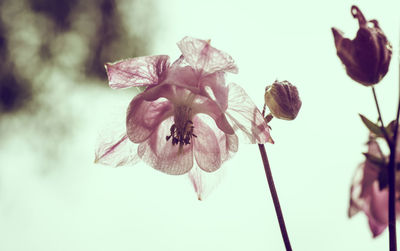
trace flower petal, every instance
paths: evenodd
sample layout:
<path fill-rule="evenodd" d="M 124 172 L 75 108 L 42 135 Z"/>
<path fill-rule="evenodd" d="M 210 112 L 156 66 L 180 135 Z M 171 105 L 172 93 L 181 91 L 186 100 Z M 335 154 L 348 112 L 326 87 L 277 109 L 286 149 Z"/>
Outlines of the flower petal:
<path fill-rule="evenodd" d="M 219 71 L 225 71 L 237 74 L 238 70 L 231 56 L 226 53 L 219 50 L 215 48 L 210 45 L 209 41 L 202 40 L 189 37 L 184 37 L 181 41 L 177 43 L 177 44 L 183 55 L 185 59 L 185 61 L 195 69 L 210 74 Z"/>
<path fill-rule="evenodd" d="M 213 118 L 215 122 L 219 129 L 228 134 L 234 134 L 234 130 L 228 121 L 223 110 L 221 110 L 221 108 L 216 101 L 214 101 L 210 98 L 199 95 L 197 95 L 193 102 L 193 112 L 196 113 L 203 113 L 208 115 L 212 118 Z"/>
<path fill-rule="evenodd" d="M 373 232 L 375 236 L 381 233 L 388 223 L 388 189 L 380 190 L 379 186 L 378 181 L 375 181 L 371 188 L 371 199 L 370 203 L 369 212 L 366 212 L 368 216 L 370 224 L 373 223 L 371 227 L 371 231 Z"/>
<path fill-rule="evenodd" d="M 267 142 L 274 143 L 269 133 L 269 128 L 262 115 L 253 102 L 244 90 L 239 86 L 231 82 L 228 87 L 229 88 L 228 101 L 228 108 L 226 111 L 227 116 L 235 132 L 240 132 L 239 136 L 240 135 L 244 135 L 243 139 L 251 143 L 257 143 L 262 144 Z"/>
<path fill-rule="evenodd" d="M 207 197 L 211 192 L 220 182 L 222 177 L 225 173 L 225 169 L 221 168 L 216 171 L 211 173 L 202 171 L 197 165 L 195 165 L 188 174 L 188 176 L 192 184 L 194 189 L 197 194 L 199 200 L 201 200 Z"/>
<path fill-rule="evenodd" d="M 185 145 L 180 151 L 178 145 L 172 145 L 171 140 L 167 141 L 166 138 L 170 132 L 170 128 L 174 122 L 172 116 L 162 122 L 146 141 L 140 144 L 138 150 L 138 154 L 140 158 L 154 168 L 162 172 L 173 175 L 178 175 L 188 173 L 193 166 L 193 152 L 191 144 Z"/>
<path fill-rule="evenodd" d="M 111 140 L 109 139 L 103 138 L 97 149 L 95 153 L 95 163 L 98 163 L 106 165 L 115 166 L 134 165 L 140 160 L 137 154 L 137 145 L 131 142 L 128 138 L 126 134 L 122 134 L 121 136 L 116 139 Z"/>
<path fill-rule="evenodd" d="M 221 157 L 219 142 L 215 134 L 211 128 L 198 117 L 200 116 L 196 116 L 193 118 L 194 128 L 194 132 L 197 137 L 193 139 L 194 154 L 197 163 L 199 167 L 203 170 L 207 172 L 212 172 L 220 168 L 221 164 L 222 164 Z"/>
<path fill-rule="evenodd" d="M 127 130 L 127 134 L 130 140 L 135 143 L 140 143 L 147 139 L 158 127 L 161 122 L 173 114 L 173 106 L 171 102 L 167 100 L 161 98 L 153 101 L 145 101 L 143 97 L 145 93 L 143 93 L 136 96 L 131 102 L 128 109 L 127 114 L 126 126 Z"/>
<path fill-rule="evenodd" d="M 200 77 L 191 66 L 185 65 L 172 65 L 170 69 L 167 77 L 164 81 L 169 84 L 191 89 L 194 88 L 198 89 L 199 87 L 199 81 Z"/>
<path fill-rule="evenodd" d="M 163 55 L 158 55 L 156 56 L 149 56 L 133 58 L 124 60 L 118 61 L 114 63 L 107 63 L 105 66 L 108 75 L 109 83 L 110 87 L 114 89 L 124 88 L 128 88 L 134 86 L 142 86 L 153 85 L 157 84 L 163 80 L 165 73 L 169 66 L 169 56 Z"/>
<path fill-rule="evenodd" d="M 202 94 L 203 95 L 208 97 L 217 103 L 222 111 L 226 111 L 228 104 L 228 88 L 225 83 L 225 74 L 222 72 L 215 72 L 217 73 L 210 74 L 204 77 L 200 80 L 200 87 Z"/>
<path fill-rule="evenodd" d="M 350 203 L 348 211 L 348 217 L 351 218 L 361 210 L 363 209 L 365 203 L 363 199 L 362 200 L 361 195 L 363 188 L 361 184 L 364 175 L 364 171 L 365 163 L 363 163 L 358 166 L 354 175 L 353 178 L 352 184 L 350 190 Z"/>

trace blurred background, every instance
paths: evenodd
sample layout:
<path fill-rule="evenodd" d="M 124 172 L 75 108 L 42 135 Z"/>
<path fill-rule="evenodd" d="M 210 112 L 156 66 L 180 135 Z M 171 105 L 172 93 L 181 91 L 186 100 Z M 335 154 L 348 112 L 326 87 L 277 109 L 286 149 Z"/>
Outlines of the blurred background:
<path fill-rule="evenodd" d="M 357 116 L 360 112 L 374 121 L 377 117 L 371 91 L 348 78 L 336 54 L 330 27 L 335 26 L 353 38 L 358 27 L 350 12 L 351 4 L 357 4 L 368 19 L 377 19 L 395 49 L 388 74 L 376 88 L 385 121 L 394 119 L 397 100 L 399 52 L 399 1 L 341 1 L 323 2 L 314 0 L 296 1 L 222 1 L 89 0 L 85 1 L 69 0 L 0 0 L 0 250 L 9 251 L 43 250 L 242 250 L 280 250 L 284 249 L 257 146 L 241 144 L 238 153 L 223 166 L 223 176 L 204 201 L 199 202 L 186 176 L 168 176 L 140 163 L 133 167 L 112 168 L 93 164 L 96 143 L 103 131 L 124 124 L 124 113 L 136 90 L 112 90 L 108 86 L 104 63 L 137 56 L 167 54 L 173 60 L 180 55 L 176 43 L 186 35 L 211 40 L 212 45 L 232 55 L 239 68 L 239 75 L 229 75 L 228 80 L 240 84 L 262 109 L 264 87 L 277 79 L 290 81 L 298 87 L 304 105 L 297 119 L 291 122 L 273 120 L 271 133 L 276 143 L 266 146 L 291 241 L 294 250 L 385 250 L 388 242 L 387 230 L 378 238 L 372 239 L 365 215 L 360 214 L 349 221 L 347 214 L 350 184 L 356 167 L 362 160 L 368 133 Z"/>

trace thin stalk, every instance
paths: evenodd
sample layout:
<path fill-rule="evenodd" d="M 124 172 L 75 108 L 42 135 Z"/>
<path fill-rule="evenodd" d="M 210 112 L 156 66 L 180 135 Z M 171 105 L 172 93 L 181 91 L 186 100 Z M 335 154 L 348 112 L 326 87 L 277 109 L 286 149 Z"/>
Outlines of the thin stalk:
<path fill-rule="evenodd" d="M 399 58 L 399 89 L 398 104 L 396 117 L 396 121 L 393 136 L 393 140 L 390 149 L 389 172 L 388 170 L 389 180 L 389 243 L 391 251 L 397 251 L 396 228 L 396 200 L 395 196 L 396 188 L 396 158 L 396 154 L 397 140 L 399 123 L 400 109 L 400 56 Z"/>
<path fill-rule="evenodd" d="M 258 144 L 259 148 L 263 162 L 264 168 L 266 175 L 270 191 L 273 201 L 277 217 L 279 223 L 280 229 L 285 246 L 287 251 L 292 251 L 292 250 L 288 234 L 286 228 L 283 215 L 281 209 L 278 196 L 276 190 L 273 179 L 265 147 L 263 144 Z"/>
<path fill-rule="evenodd" d="M 399 95 L 399 104 L 396 117 L 396 121 L 394 134 L 393 139 L 390 139 L 385 128 L 381 114 L 379 105 L 377 99 L 376 93 L 374 87 L 372 87 L 372 90 L 374 98 L 378 113 L 378 118 L 380 122 L 381 126 L 381 130 L 383 133 L 388 145 L 390 149 L 390 153 L 388 169 L 388 181 L 389 193 L 388 208 L 388 212 L 389 244 L 389 251 L 397 251 L 396 226 L 396 220 L 395 199 L 395 177 L 396 173 L 395 166 L 395 159 L 396 143 L 397 133 L 399 115 L 400 99 Z"/>
<path fill-rule="evenodd" d="M 387 143 L 390 149 L 391 143 L 391 141 L 388 135 L 386 129 L 385 131 L 385 126 L 383 122 L 383 120 L 381 114 L 380 108 L 378 102 L 376 92 L 374 87 L 372 87 L 372 89 L 373 95 L 377 110 L 378 114 L 378 119 L 380 123 L 381 130 Z"/>

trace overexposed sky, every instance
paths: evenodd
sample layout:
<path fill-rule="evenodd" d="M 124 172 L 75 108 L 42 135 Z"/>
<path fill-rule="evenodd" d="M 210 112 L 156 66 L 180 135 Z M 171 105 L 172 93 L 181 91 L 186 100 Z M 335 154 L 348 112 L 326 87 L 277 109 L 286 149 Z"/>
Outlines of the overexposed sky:
<path fill-rule="evenodd" d="M 351 81 L 336 55 L 331 29 L 332 25 L 343 30 L 349 37 L 354 37 L 358 22 L 350 15 L 351 1 L 195 1 L 173 0 L 159 2 L 150 18 L 157 18 L 159 26 L 154 35 L 152 54 L 168 54 L 174 59 L 180 55 L 176 43 L 186 35 L 210 40 L 213 46 L 230 54 L 237 61 L 239 75 L 229 75 L 228 80 L 242 86 L 258 106 L 262 109 L 264 88 L 276 79 L 289 81 L 298 87 L 303 104 L 297 119 L 290 122 L 273 120 L 271 133 L 276 143 L 266 146 L 293 249 L 301 251 L 374 250 L 386 250 L 388 242 L 387 229 L 378 239 L 372 239 L 365 215 L 360 214 L 349 221 L 347 217 L 350 183 L 357 165 L 364 159 L 361 153 L 367 149 L 364 144 L 368 135 L 357 114 L 363 113 L 373 121 L 377 117 L 371 90 Z M 0 250 L 9 251 L 39 250 L 44 251 L 169 250 L 173 251 L 228 250 L 285 250 L 283 245 L 257 145 L 240 144 L 238 153 L 224 165 L 222 179 L 205 200 L 199 202 L 186 176 L 169 176 L 142 164 L 133 167 L 113 168 L 93 164 L 96 136 L 113 117 L 123 122 L 125 110 L 132 97 L 130 92 L 123 91 L 96 89 L 91 86 L 74 87 L 67 95 L 66 109 L 77 110 L 73 121 L 65 122 L 74 129 L 72 135 L 64 144 L 57 171 L 44 176 L 36 174 L 37 166 L 43 165 L 35 157 L 35 150 L 26 146 L 26 137 L 33 133 L 17 129 L 18 137 L 8 141 L 6 147 L 0 150 Z M 383 119 L 388 122 L 394 118 L 398 87 L 399 1 L 356 1 L 367 19 L 378 19 L 381 27 L 395 48 L 388 74 L 376 88 L 383 112 Z M 128 25 L 139 25 L 129 22 L 130 4 L 119 7 Z"/>

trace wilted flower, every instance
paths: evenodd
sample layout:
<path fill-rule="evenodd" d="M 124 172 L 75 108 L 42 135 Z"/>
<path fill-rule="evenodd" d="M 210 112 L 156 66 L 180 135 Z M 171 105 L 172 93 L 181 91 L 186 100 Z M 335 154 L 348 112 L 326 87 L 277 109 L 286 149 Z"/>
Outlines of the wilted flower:
<path fill-rule="evenodd" d="M 279 119 L 288 120 L 294 120 L 296 117 L 301 107 L 302 103 L 299 97 L 299 94 L 297 88 L 287 81 L 280 82 L 276 81 L 271 85 L 266 87 L 265 92 L 265 103 L 268 107 L 270 111 L 273 116 Z"/>
<path fill-rule="evenodd" d="M 350 204 L 348 214 L 350 218 L 360 211 L 362 211 L 366 214 L 373 237 L 376 237 L 382 233 L 388 225 L 388 201 L 389 193 L 387 185 L 387 157 L 382 152 L 377 141 L 371 137 L 368 143 L 368 147 L 367 160 L 358 167 L 353 179 L 352 185 L 350 191 Z M 396 193 L 396 212 L 400 214 L 399 190 Z"/>
<path fill-rule="evenodd" d="M 361 11 L 357 6 L 352 6 L 351 11 L 353 17 L 358 19 L 359 25 L 359 29 L 354 40 L 350 40 L 341 36 L 344 34 L 339 30 L 332 27 L 337 53 L 337 54 L 346 68 L 347 74 L 354 80 L 366 86 L 369 86 L 377 83 L 387 74 L 392 52 L 392 48 L 386 37 L 378 24 L 378 20 L 373 20 L 367 21 Z"/>
<path fill-rule="evenodd" d="M 176 175 L 188 173 L 194 165 L 193 156 L 200 170 L 207 172 L 215 172 L 238 148 L 238 141 L 237 132 L 243 133 L 251 143 L 258 143 L 273 142 L 269 135 L 268 127 L 259 111 L 243 89 L 235 84 L 225 85 L 225 72 L 237 73 L 237 68 L 233 60 L 229 55 L 210 46 L 208 41 L 186 37 L 177 43 L 183 55 L 170 65 L 168 56 L 163 55 L 133 58 L 106 65 L 110 87 L 115 88 L 126 88 L 134 86 L 147 86 L 146 90 L 133 98 L 128 108 L 126 122 L 126 133 L 118 140 L 112 144 L 100 147 L 96 157 L 98 162 L 108 164 L 110 157 L 122 159 L 122 165 L 131 159 L 117 153 L 122 142 L 129 142 L 130 146 L 129 151 L 120 147 L 127 152 L 132 152 L 135 148 L 139 157 L 154 168 L 166 173 Z M 120 163 L 120 161 L 115 161 L 111 163 Z"/>

